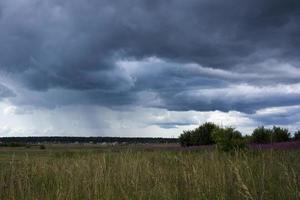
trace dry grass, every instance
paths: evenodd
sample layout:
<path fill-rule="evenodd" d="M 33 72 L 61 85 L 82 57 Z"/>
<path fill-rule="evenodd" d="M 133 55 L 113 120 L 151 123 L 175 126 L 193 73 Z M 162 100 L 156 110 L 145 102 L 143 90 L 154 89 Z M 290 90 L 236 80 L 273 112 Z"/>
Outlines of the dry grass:
<path fill-rule="evenodd" d="M 110 148 L 73 150 L 63 149 L 58 150 L 48 149 L 44 151 L 35 150 L 12 151 L 8 152 L 0 151 L 0 199 L 52 199 L 156 199 L 281 199 L 300 199 L 300 151 L 261 151 L 227 154 L 214 151 L 189 151 L 147 150 L 132 148 L 126 148 L 108 147 Z"/>

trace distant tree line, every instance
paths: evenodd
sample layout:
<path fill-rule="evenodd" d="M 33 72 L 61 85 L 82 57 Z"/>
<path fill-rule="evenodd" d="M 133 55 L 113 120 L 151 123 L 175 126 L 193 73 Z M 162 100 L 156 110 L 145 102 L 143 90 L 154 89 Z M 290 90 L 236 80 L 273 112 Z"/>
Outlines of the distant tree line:
<path fill-rule="evenodd" d="M 273 127 L 272 129 L 264 128 L 266 127 L 262 126 L 255 129 L 254 130 L 251 136 L 251 142 L 263 144 L 271 143 L 276 142 L 284 142 L 288 141 L 292 139 L 291 135 L 288 129 L 274 126 Z M 299 133 L 295 133 L 294 139 L 297 139 L 297 134 Z"/>
<path fill-rule="evenodd" d="M 285 142 L 293 140 L 300 140 L 300 131 L 295 132 L 292 138 L 291 134 L 288 129 L 275 126 L 273 128 L 257 127 L 250 136 L 244 136 L 238 131 L 233 128 L 229 127 L 223 128 L 211 122 L 207 122 L 192 130 L 183 131 L 183 132 L 179 137 L 180 144 L 183 146 L 189 146 L 208 145 L 215 144 L 221 149 L 227 151 L 233 149 L 237 149 L 244 148 L 247 143 L 266 144 L 276 142 Z"/>
<path fill-rule="evenodd" d="M 26 144 L 48 143 L 126 143 L 130 144 L 139 143 L 143 144 L 148 143 L 177 143 L 180 141 L 176 138 L 166 138 L 152 137 L 154 138 L 148 137 L 143 138 L 141 137 L 3 137 L 1 138 L 0 139 L 0 144 L 1 142 L 3 146 L 4 145 L 9 143 L 17 145 L 21 143 Z"/>

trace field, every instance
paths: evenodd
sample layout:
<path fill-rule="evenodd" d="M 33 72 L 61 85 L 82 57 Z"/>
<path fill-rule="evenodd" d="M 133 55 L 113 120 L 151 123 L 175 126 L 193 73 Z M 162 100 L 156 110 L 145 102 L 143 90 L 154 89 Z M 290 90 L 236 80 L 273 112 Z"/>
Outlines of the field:
<path fill-rule="evenodd" d="M 226 153 L 219 152 L 212 148 L 184 150 L 171 146 L 127 145 L 121 146 L 81 145 L 46 145 L 46 149 L 41 149 L 37 146 L 29 148 L 22 147 L 12 148 L 0 147 L 0 199 L 6 200 L 13 199 L 81 199 L 177 199 L 300 199 L 300 150 L 250 150 L 242 152 Z"/>

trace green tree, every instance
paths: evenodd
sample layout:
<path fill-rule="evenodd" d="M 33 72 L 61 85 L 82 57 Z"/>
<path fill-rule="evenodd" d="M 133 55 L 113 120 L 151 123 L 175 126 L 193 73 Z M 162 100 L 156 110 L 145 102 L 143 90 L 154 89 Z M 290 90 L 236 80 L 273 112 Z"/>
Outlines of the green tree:
<path fill-rule="evenodd" d="M 188 130 L 187 131 L 183 131 L 183 132 L 179 137 L 179 139 L 181 146 L 191 146 L 193 145 L 192 140 L 192 132 L 194 131 Z"/>
<path fill-rule="evenodd" d="M 273 126 L 271 141 L 272 139 L 272 142 L 282 142 L 289 141 L 290 139 L 290 135 L 289 130 L 284 128 Z"/>
<path fill-rule="evenodd" d="M 299 129 L 296 133 L 295 131 L 294 138 L 296 140 L 300 140 L 300 131 Z"/>
<path fill-rule="evenodd" d="M 214 141 L 212 137 L 212 134 L 214 130 L 219 129 L 219 128 L 216 124 L 209 122 L 207 122 L 201 125 L 197 128 L 193 130 L 183 131 L 183 133 L 179 136 L 179 140 L 182 146 L 188 146 L 201 145 L 205 145 L 214 144 Z"/>
<path fill-rule="evenodd" d="M 252 134 L 252 142 L 257 143 L 259 143 L 264 144 L 269 143 L 271 142 L 272 130 L 270 129 L 264 128 L 264 126 L 260 126 L 262 127 L 258 127 L 255 129 L 254 130 Z"/>
<path fill-rule="evenodd" d="M 214 130 L 213 137 L 214 141 L 216 142 L 217 146 L 218 149 L 224 151 L 229 151 L 234 150 L 243 149 L 246 147 L 245 142 L 241 133 L 233 128 L 229 127 L 225 128 L 221 128 Z"/>
<path fill-rule="evenodd" d="M 212 137 L 212 133 L 215 132 L 213 131 L 220 128 L 215 124 L 210 122 L 206 122 L 194 130 L 193 135 L 194 140 L 196 145 L 206 145 L 213 144 L 215 143 Z"/>

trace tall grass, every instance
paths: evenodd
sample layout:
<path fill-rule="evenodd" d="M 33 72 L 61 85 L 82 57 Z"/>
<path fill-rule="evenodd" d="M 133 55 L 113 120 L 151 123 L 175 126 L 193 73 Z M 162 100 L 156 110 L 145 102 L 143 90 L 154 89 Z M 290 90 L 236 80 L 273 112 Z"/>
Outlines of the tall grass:
<path fill-rule="evenodd" d="M 109 151 L 105 152 L 75 152 L 63 151 L 55 153 L 50 152 L 42 156 L 33 154 L 15 155 L 11 154 L 0 162 L 0 199 L 52 199 L 156 199 L 281 199 L 300 199 L 300 151 L 270 151 L 238 152 L 230 154 L 216 151 L 190 151 L 186 152 L 174 151 L 148 151 L 125 149 L 118 152 Z"/>

